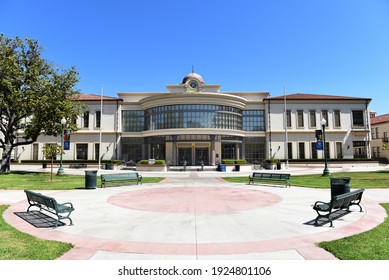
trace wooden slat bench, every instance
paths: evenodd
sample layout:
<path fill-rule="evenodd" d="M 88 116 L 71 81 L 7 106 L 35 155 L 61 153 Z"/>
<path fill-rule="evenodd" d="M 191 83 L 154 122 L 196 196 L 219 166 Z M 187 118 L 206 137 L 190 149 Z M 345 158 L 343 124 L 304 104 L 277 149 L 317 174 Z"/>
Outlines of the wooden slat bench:
<path fill-rule="evenodd" d="M 290 174 L 280 173 L 267 173 L 255 172 L 251 175 L 249 175 L 249 184 L 254 184 L 255 181 L 267 181 L 269 182 L 274 181 L 278 181 L 285 182 L 285 186 L 287 187 L 289 186 L 290 188 Z"/>
<path fill-rule="evenodd" d="M 131 172 L 131 173 L 111 174 L 102 174 L 101 177 L 101 187 L 105 187 L 105 186 L 107 182 L 118 181 L 136 181 L 138 185 L 139 183 L 142 184 L 142 176 L 140 175 L 136 172 Z"/>
<path fill-rule="evenodd" d="M 327 203 L 326 202 L 318 201 L 314 204 L 313 209 L 317 212 L 318 216 L 315 220 L 315 226 L 320 218 L 327 218 L 330 222 L 330 226 L 333 227 L 333 222 L 330 215 L 336 211 L 344 209 L 350 210 L 349 209 L 350 206 L 355 205 L 359 206 L 361 212 L 363 212 L 360 204 L 364 190 L 365 189 L 359 189 L 354 191 L 338 195 L 332 197 L 331 201 Z"/>
<path fill-rule="evenodd" d="M 68 202 L 60 204 L 53 198 L 42 194 L 27 190 L 25 191 L 29 205 L 26 212 L 29 212 L 31 207 L 38 207 L 40 211 L 44 210 L 52 214 L 56 215 L 57 219 L 54 227 L 57 227 L 60 220 L 64 219 L 68 219 L 70 221 L 70 225 L 73 225 L 72 219 L 68 216 L 75 210 L 72 203 Z"/>

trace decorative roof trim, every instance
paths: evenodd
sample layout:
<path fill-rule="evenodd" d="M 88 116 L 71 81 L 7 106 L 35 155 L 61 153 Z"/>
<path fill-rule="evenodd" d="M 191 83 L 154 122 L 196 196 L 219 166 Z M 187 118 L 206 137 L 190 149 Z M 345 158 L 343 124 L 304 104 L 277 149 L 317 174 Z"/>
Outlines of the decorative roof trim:
<path fill-rule="evenodd" d="M 337 96 L 329 95 L 315 94 L 295 93 L 296 94 L 292 94 L 286 95 L 286 99 L 289 100 L 353 100 L 357 101 L 358 100 L 362 100 L 370 102 L 373 99 L 369 98 L 363 98 L 344 96 Z M 279 96 L 275 97 L 271 97 L 264 99 L 267 100 L 284 100 L 285 96 Z"/>

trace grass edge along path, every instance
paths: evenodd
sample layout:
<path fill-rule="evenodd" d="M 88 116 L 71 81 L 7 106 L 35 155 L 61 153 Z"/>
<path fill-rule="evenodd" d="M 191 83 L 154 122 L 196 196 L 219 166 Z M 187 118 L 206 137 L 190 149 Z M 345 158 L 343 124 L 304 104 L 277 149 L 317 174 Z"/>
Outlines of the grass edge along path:
<path fill-rule="evenodd" d="M 7 205 L 0 205 L 0 260 L 54 260 L 61 256 L 68 251 L 73 248 L 73 244 L 67 243 L 40 239 L 38 238 L 22 232 L 16 229 L 4 221 L 3 214 L 9 206 Z"/>
<path fill-rule="evenodd" d="M 346 172 L 332 173 L 331 177 L 350 177 L 351 179 L 350 184 L 352 188 L 389 188 L 389 171 L 371 171 L 369 172 Z M 315 188 L 330 188 L 330 177 L 325 177 L 320 174 L 314 174 L 310 175 L 295 175 L 291 176 L 290 181 L 292 186 Z M 223 177 L 226 181 L 238 183 L 244 183 L 248 184 L 248 176 L 243 177 Z M 267 182 L 268 181 L 263 181 L 263 184 L 280 185 L 286 185 L 282 182 L 273 181 Z M 256 182 L 256 184 L 261 184 L 262 182 Z"/>
<path fill-rule="evenodd" d="M 318 243 L 316 245 L 328 251 L 341 260 L 389 260 L 389 221 L 388 217 L 389 213 L 389 203 L 382 203 L 381 206 L 386 210 L 387 216 L 383 223 L 368 231 L 362 233 L 339 239 L 332 241 L 326 241 Z"/>
<path fill-rule="evenodd" d="M 0 174 L 0 190 L 22 190 L 26 189 L 33 190 L 63 190 L 80 189 L 85 188 L 85 176 L 79 175 L 71 175 L 53 176 L 52 182 L 50 179 L 50 173 L 28 172 L 12 172 L 9 174 Z M 161 181 L 166 178 L 158 177 L 142 177 L 142 184 L 153 183 L 157 183 Z M 110 186 L 127 185 L 134 184 L 134 182 L 124 181 L 116 182 L 111 183 L 106 187 Z M 99 188 L 101 185 L 101 176 L 97 176 L 96 184 Z"/>

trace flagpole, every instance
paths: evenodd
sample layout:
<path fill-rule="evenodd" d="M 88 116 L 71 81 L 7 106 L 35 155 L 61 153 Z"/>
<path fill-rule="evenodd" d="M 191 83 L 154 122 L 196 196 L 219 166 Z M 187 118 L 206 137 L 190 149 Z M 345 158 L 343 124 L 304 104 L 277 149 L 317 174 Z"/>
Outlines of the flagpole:
<path fill-rule="evenodd" d="M 285 138 L 284 153 L 286 161 L 286 169 L 288 169 L 289 165 L 289 160 L 288 162 L 289 157 L 288 152 L 288 129 L 287 124 L 288 126 L 287 119 L 287 113 L 286 96 L 286 87 L 284 84 L 284 120 L 285 134 Z"/>
<path fill-rule="evenodd" d="M 101 90 L 101 94 L 100 111 L 100 119 L 99 136 L 99 158 L 98 169 L 101 169 L 101 165 L 102 151 L 102 127 L 103 121 L 102 123 L 103 111 L 103 83 L 102 85 Z"/>

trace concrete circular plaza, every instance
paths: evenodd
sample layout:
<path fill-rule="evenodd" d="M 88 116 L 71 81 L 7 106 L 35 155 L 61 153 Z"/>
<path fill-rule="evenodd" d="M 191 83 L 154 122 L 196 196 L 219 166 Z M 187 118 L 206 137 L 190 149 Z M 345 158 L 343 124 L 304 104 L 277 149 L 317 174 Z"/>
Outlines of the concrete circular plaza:
<path fill-rule="evenodd" d="M 5 220 L 19 230 L 41 238 L 69 242 L 75 245 L 73 249 L 61 257 L 61 259 L 113 259 L 238 259 L 277 259 L 281 260 L 296 259 L 336 259 L 333 255 L 315 246 L 316 242 L 338 239 L 371 229 L 383 221 L 386 216 L 384 209 L 378 203 L 389 202 L 389 190 L 369 189 L 365 191 L 362 203 L 364 212 L 360 212 L 358 207 L 351 207 L 352 212 L 335 220 L 332 229 L 328 223 L 317 227 L 313 223 L 317 213 L 311 208 L 315 201 L 330 201 L 330 189 L 314 189 L 294 187 L 288 188 L 267 185 L 240 183 L 230 183 L 220 178 L 220 172 L 170 172 L 161 174 L 141 174 L 145 176 L 167 177 L 163 182 L 149 184 L 99 188 L 93 190 L 79 189 L 67 191 L 40 191 L 56 198 L 59 203 L 71 201 L 76 209 L 71 216 L 75 226 L 64 225 L 57 228 L 36 228 L 13 213 L 26 210 L 28 205 L 23 191 L 0 191 L 0 204 L 11 204 L 4 214 Z M 287 170 L 294 175 L 321 171 L 307 168 Z M 235 172 L 224 176 L 245 176 L 251 173 Z"/>

